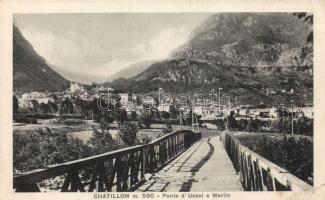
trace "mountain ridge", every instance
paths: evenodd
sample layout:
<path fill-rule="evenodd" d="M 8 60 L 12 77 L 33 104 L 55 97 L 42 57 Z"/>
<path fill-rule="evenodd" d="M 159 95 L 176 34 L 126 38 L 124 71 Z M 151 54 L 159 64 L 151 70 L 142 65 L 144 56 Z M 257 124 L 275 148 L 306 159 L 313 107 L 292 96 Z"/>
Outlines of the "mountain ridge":
<path fill-rule="evenodd" d="M 170 58 L 154 63 L 146 70 L 134 77 L 127 79 L 121 79 L 107 84 L 114 87 L 131 92 L 147 92 L 156 90 L 161 87 L 168 92 L 181 93 L 207 92 L 211 89 L 221 87 L 230 95 L 237 98 L 240 103 L 268 103 L 281 102 L 281 98 L 290 99 L 286 92 L 276 97 L 267 95 L 269 91 L 288 91 L 293 88 L 298 96 L 312 97 L 313 91 L 313 77 L 312 73 L 313 63 L 313 41 L 309 39 L 313 26 L 291 13 L 283 13 L 279 15 L 272 13 L 265 15 L 261 15 L 253 13 L 226 13 L 214 15 L 209 18 L 190 34 L 188 42 L 172 52 Z"/>
<path fill-rule="evenodd" d="M 13 91 L 16 93 L 20 93 L 36 91 L 59 91 L 66 87 L 68 81 L 62 76 L 49 66 L 46 60 L 42 57 L 35 51 L 33 47 L 24 37 L 17 26 L 13 24 Z"/>
<path fill-rule="evenodd" d="M 116 79 L 123 78 L 130 78 L 139 74 L 148 68 L 148 67 L 155 62 L 159 61 L 159 59 L 152 59 L 148 60 L 145 60 L 137 62 L 134 63 L 113 74 L 108 77 L 107 80 L 108 81 L 112 81 Z"/>

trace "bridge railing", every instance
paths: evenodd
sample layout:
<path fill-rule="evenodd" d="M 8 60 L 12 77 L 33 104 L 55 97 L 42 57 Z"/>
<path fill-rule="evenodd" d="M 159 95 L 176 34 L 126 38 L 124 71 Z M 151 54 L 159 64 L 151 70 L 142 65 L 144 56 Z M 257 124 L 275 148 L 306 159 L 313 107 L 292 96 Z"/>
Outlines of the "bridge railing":
<path fill-rule="evenodd" d="M 308 191 L 312 190 L 312 186 L 311 186 L 300 179 L 293 175 L 287 170 L 278 166 L 272 162 L 268 160 L 244 146 L 240 144 L 240 141 L 234 136 L 229 133 L 221 133 L 221 140 L 228 154 L 234 165 L 236 171 L 239 173 L 241 182 L 245 191 L 289 191 L 293 190 L 302 191 Z"/>
<path fill-rule="evenodd" d="M 145 181 L 145 172 L 153 172 L 158 170 L 180 154 L 201 138 L 200 133 L 194 133 L 188 130 L 182 130 L 173 132 L 163 136 L 147 144 L 122 149 L 94 156 L 60 164 L 43 169 L 34 170 L 14 175 L 13 186 L 16 192 L 36 192 L 40 191 L 40 187 L 50 188 L 53 190 L 60 190 L 63 192 L 74 192 L 78 191 L 83 192 L 89 191 L 90 192 L 95 191 L 99 192 L 110 191 L 128 191 Z"/>
<path fill-rule="evenodd" d="M 163 136 L 149 143 L 148 150 L 148 156 L 146 162 L 148 167 L 146 168 L 147 172 L 155 172 L 159 170 L 171 160 L 175 158 L 180 154 L 190 147 L 190 146 L 201 138 L 201 133 L 194 133 L 188 130 L 182 130 L 180 131 L 174 132 Z"/>

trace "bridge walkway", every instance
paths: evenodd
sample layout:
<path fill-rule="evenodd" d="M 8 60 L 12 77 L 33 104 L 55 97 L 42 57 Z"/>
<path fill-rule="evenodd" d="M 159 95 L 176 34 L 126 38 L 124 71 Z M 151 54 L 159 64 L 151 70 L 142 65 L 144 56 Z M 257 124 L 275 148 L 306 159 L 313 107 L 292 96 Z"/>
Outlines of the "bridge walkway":
<path fill-rule="evenodd" d="M 236 173 L 231 161 L 228 156 L 218 136 L 210 136 L 201 139 L 190 148 L 155 174 L 148 174 L 146 178 L 147 181 L 136 190 L 136 192 L 187 192 L 224 191 L 242 191 L 242 187 L 239 180 L 239 177 Z"/>

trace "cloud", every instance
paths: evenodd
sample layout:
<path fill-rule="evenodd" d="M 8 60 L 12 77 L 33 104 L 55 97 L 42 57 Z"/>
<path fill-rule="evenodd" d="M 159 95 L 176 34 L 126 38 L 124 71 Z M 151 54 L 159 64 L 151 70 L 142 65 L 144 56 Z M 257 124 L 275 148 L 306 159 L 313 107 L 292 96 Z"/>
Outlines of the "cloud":
<path fill-rule="evenodd" d="M 42 31 L 40 32 L 32 29 L 20 28 L 23 35 L 32 45 L 37 53 L 44 57 L 48 62 L 56 67 L 71 71 L 87 71 L 96 66 L 107 62 L 110 58 L 107 54 L 107 52 L 98 45 L 90 43 L 87 39 L 73 32 L 68 32 L 63 36 L 56 35 L 49 31 Z"/>
<path fill-rule="evenodd" d="M 59 35 L 46 30 L 37 30 L 27 27 L 24 28 L 20 27 L 20 29 L 25 38 L 32 44 L 36 52 L 46 59 L 50 64 L 60 71 L 69 73 L 70 75 L 74 73 L 78 76 L 81 74 L 91 77 L 103 77 L 103 80 L 111 75 L 136 62 L 146 60 L 166 58 L 174 49 L 185 43 L 189 35 L 190 31 L 182 27 L 176 28 L 170 28 L 164 29 L 148 38 L 147 42 L 128 47 L 128 49 L 110 48 L 110 50 L 102 48 L 100 44 L 91 42 L 90 38 L 86 38 L 77 32 L 67 31 Z"/>
<path fill-rule="evenodd" d="M 114 74 L 124 68 L 134 63 L 135 62 L 129 61 L 118 59 L 114 59 L 100 66 L 98 66 L 92 70 L 91 70 L 90 74 L 91 73 L 95 75 L 101 75 L 105 77 L 109 77 L 110 75 Z"/>
<path fill-rule="evenodd" d="M 185 43 L 189 35 L 189 31 L 187 31 L 183 28 L 169 28 L 165 29 L 149 38 L 147 43 L 143 44 L 136 45 L 130 52 L 126 51 L 124 55 L 120 56 L 113 60 L 108 62 L 101 66 L 96 68 L 99 70 L 95 73 L 101 74 L 100 73 L 104 74 L 111 75 L 125 68 L 134 63 L 146 60 L 158 59 L 167 58 L 171 51 Z M 133 59 L 128 60 L 131 56 Z"/>
<path fill-rule="evenodd" d="M 178 28 L 171 28 L 165 29 L 153 36 L 149 39 L 148 43 L 144 44 L 137 45 L 134 49 L 134 51 L 139 57 L 143 57 L 143 60 L 148 59 L 153 59 L 166 58 L 171 52 L 173 50 L 186 42 L 190 32 L 189 30 L 186 30 L 182 27 Z"/>
<path fill-rule="evenodd" d="M 100 75 L 104 77 L 107 77 L 114 74 L 131 65 L 131 64 L 145 60 L 167 58 L 171 51 L 185 43 L 189 35 L 190 31 L 188 31 L 183 28 L 169 28 L 163 30 L 149 38 L 147 43 L 137 45 L 129 50 L 127 49 L 119 54 L 114 56 L 114 59 L 110 60 L 102 65 L 97 66 L 92 69 L 89 73 L 96 75 Z"/>

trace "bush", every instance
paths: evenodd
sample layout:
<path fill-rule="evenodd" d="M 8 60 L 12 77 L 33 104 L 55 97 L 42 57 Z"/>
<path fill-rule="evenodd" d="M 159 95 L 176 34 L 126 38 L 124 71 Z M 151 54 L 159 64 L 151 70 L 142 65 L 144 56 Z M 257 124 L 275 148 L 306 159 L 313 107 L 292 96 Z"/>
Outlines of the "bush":
<path fill-rule="evenodd" d="M 81 158 L 86 157 L 90 155 L 89 148 L 87 145 L 83 144 L 81 140 L 69 138 L 68 139 L 66 134 L 54 133 L 48 128 L 43 128 L 35 132 L 26 134 L 13 134 L 13 164 L 15 169 L 21 171 L 26 171 L 34 169 L 47 167 L 47 166 L 64 162 Z"/>
<path fill-rule="evenodd" d="M 167 121 L 166 126 L 167 127 L 163 128 L 163 132 L 164 134 L 171 133 L 173 131 L 170 121 Z"/>
<path fill-rule="evenodd" d="M 86 122 L 84 120 L 80 119 L 74 119 L 64 118 L 58 117 L 60 118 L 57 118 L 49 120 L 48 124 L 54 124 L 69 125 L 76 125 L 85 124 Z"/>
<path fill-rule="evenodd" d="M 91 154 L 94 155 L 105 153 L 111 151 L 116 150 L 123 147 L 114 140 L 108 130 L 106 130 L 102 129 L 101 131 L 97 130 L 94 126 L 92 126 L 93 130 L 93 137 L 89 140 L 87 144 L 91 147 Z"/>
<path fill-rule="evenodd" d="M 292 130 L 291 124 L 292 122 L 290 117 L 284 117 L 275 120 L 271 120 L 249 119 L 241 119 L 236 121 L 238 130 L 242 131 L 255 132 L 273 132 L 289 134 L 293 131 Z M 313 136 L 313 119 L 305 118 L 307 117 L 303 117 L 294 120 L 294 134 Z"/>
<path fill-rule="evenodd" d="M 119 125 L 119 135 L 120 137 L 127 146 L 132 146 L 136 144 L 137 136 L 136 134 L 138 130 L 136 125 L 132 123 L 124 123 Z"/>
<path fill-rule="evenodd" d="M 241 143 L 245 146 L 281 167 L 286 169 L 296 176 L 300 178 L 309 184 L 313 184 L 313 142 L 310 141 L 304 138 L 300 138 L 296 141 L 293 137 L 289 137 L 283 136 L 273 137 L 257 135 L 240 135 L 242 136 L 237 136 Z"/>
<path fill-rule="evenodd" d="M 13 160 L 14 170 L 20 172 L 46 167 L 50 165 L 57 164 L 69 161 L 100 154 L 126 147 L 126 145 L 120 144 L 115 140 L 112 137 L 108 131 L 98 131 L 93 126 L 93 137 L 86 143 L 79 139 L 75 138 L 67 137 L 67 134 L 59 132 L 53 132 L 48 128 L 42 128 L 35 132 L 31 131 L 25 134 L 13 133 Z"/>
<path fill-rule="evenodd" d="M 37 124 L 37 119 L 36 119 L 32 117 L 14 117 L 14 121 L 18 123 L 22 123 L 33 124 Z"/>
<path fill-rule="evenodd" d="M 136 111 L 132 111 L 130 117 L 129 117 L 131 121 L 137 121 L 137 115 Z"/>
<path fill-rule="evenodd" d="M 142 127 L 142 125 L 147 129 L 149 129 L 152 123 L 152 120 L 153 116 L 151 111 L 144 111 L 141 116 L 140 119 L 140 123 Z"/>
<path fill-rule="evenodd" d="M 170 113 L 165 111 L 162 111 L 160 115 L 163 119 L 169 119 L 170 117 Z"/>

